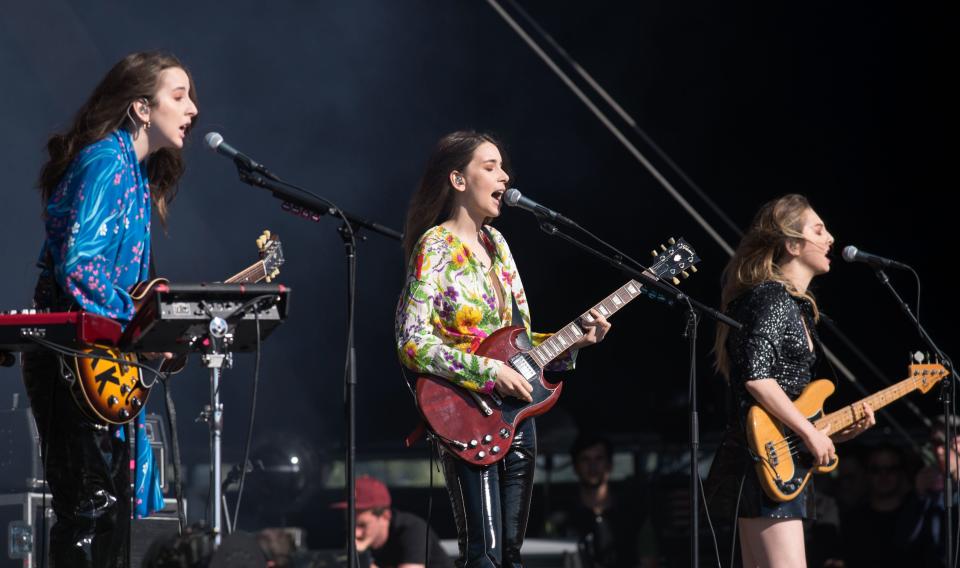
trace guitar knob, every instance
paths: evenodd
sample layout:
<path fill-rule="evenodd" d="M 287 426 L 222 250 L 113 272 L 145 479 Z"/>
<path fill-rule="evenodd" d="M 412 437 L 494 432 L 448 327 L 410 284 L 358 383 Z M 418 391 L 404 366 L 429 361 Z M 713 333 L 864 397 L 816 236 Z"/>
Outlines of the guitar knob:
<path fill-rule="evenodd" d="M 107 403 L 109 407 L 111 407 L 117 404 L 118 400 L 118 398 L 112 395 L 107 399 Z"/>
<path fill-rule="evenodd" d="M 491 449 L 491 454 L 497 454 L 501 451 L 500 447 L 495 445 Z"/>
<path fill-rule="evenodd" d="M 493 438 L 493 436 L 489 434 L 488 434 L 483 437 L 483 442 L 484 444 L 488 444 L 492 442 Z"/>
<path fill-rule="evenodd" d="M 132 406 L 139 409 L 142 403 L 141 402 L 138 398 L 139 397 L 132 397 L 130 402 Z"/>
<path fill-rule="evenodd" d="M 469 447 L 472 448 L 476 448 L 478 445 L 478 441 L 475 439 L 471 439 L 469 443 Z"/>
<path fill-rule="evenodd" d="M 121 385 L 120 390 L 122 395 L 124 395 L 128 394 L 131 390 L 129 386 L 125 385 Z"/>
<path fill-rule="evenodd" d="M 500 436 L 505 439 L 509 437 L 509 431 L 505 428 L 501 428 L 499 432 Z"/>
<path fill-rule="evenodd" d="M 119 411 L 119 417 L 124 420 L 128 419 L 129 417 L 129 412 L 124 408 Z"/>
<path fill-rule="evenodd" d="M 482 451 L 481 451 L 477 453 L 477 459 L 484 459 L 486 456 L 486 452 Z"/>

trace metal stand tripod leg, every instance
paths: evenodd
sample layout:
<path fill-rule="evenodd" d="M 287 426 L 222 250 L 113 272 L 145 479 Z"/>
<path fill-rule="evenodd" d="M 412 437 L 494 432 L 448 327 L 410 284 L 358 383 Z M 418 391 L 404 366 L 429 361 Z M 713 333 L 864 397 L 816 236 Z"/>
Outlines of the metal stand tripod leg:
<path fill-rule="evenodd" d="M 220 402 L 219 391 L 223 368 L 229 368 L 232 362 L 231 355 L 222 351 L 230 339 L 227 322 L 221 318 L 215 317 L 210 320 L 210 343 L 208 351 L 202 358 L 204 363 L 210 370 L 210 405 L 204 409 L 203 416 L 208 425 L 210 433 L 210 498 L 209 508 L 211 517 L 210 524 L 214 533 L 214 546 L 218 548 L 222 539 L 222 490 L 221 486 L 222 476 L 221 470 L 222 466 L 221 448 L 223 421 L 223 406 Z"/>

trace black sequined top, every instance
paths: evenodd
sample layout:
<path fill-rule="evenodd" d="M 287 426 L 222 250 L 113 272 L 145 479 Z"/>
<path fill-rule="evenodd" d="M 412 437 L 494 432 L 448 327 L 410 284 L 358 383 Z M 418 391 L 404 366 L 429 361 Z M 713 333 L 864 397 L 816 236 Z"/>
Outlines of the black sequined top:
<path fill-rule="evenodd" d="M 782 283 L 771 281 L 759 285 L 744 293 L 729 305 L 728 314 L 743 325 L 742 330 L 732 330 L 726 344 L 730 359 L 730 382 L 741 419 L 749 408 L 756 403 L 745 387 L 747 380 L 774 378 L 791 400 L 796 399 L 811 380 L 817 360 L 817 349 L 810 351 L 804 325 L 810 331 L 814 346 L 820 345 L 816 331 L 812 306 L 809 301 L 791 296 Z"/>

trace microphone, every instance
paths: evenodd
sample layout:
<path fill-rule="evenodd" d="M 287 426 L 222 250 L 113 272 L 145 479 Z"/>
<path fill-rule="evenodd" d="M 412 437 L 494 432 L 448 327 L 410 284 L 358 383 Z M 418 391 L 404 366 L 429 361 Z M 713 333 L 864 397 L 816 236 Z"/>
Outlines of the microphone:
<path fill-rule="evenodd" d="M 205 135 L 204 140 L 209 148 L 219 153 L 232 159 L 239 165 L 253 171 L 259 172 L 271 179 L 278 181 L 280 180 L 271 173 L 263 166 L 225 142 L 223 136 L 216 132 L 210 132 Z"/>
<path fill-rule="evenodd" d="M 519 190 L 515 188 L 510 188 L 504 193 L 502 198 L 505 203 L 512 207 L 518 207 L 533 213 L 538 216 L 546 217 L 551 220 L 558 221 L 571 226 L 578 227 L 577 223 L 569 219 L 557 212 L 541 205 L 534 201 L 528 198 L 523 196 Z"/>
<path fill-rule="evenodd" d="M 911 267 L 903 263 L 890 259 L 860 251 L 856 246 L 848 245 L 842 250 L 842 258 L 848 262 L 862 262 L 877 268 L 895 268 L 907 270 L 911 270 Z"/>

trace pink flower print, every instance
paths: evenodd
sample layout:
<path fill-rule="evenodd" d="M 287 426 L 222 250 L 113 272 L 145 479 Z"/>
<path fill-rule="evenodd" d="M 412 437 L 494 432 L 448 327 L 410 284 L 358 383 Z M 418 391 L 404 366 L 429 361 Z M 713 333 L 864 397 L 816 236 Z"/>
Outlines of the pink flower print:
<path fill-rule="evenodd" d="M 117 173 L 114 177 L 113 185 L 119 185 L 122 178 L 122 177 L 121 173 Z"/>

